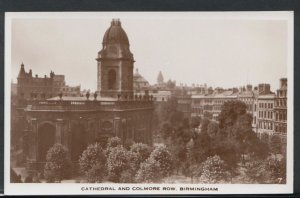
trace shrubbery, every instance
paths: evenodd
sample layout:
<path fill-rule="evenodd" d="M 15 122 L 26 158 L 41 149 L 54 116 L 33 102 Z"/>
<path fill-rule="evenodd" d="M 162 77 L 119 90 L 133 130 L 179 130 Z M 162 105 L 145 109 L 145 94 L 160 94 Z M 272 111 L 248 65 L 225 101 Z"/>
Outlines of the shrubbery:
<path fill-rule="evenodd" d="M 79 160 L 80 170 L 84 173 L 86 177 L 89 182 L 101 182 L 105 175 L 106 171 L 106 157 L 102 148 L 100 144 L 98 143 L 94 143 L 96 144 L 89 145 L 85 151 L 84 150 Z"/>
<path fill-rule="evenodd" d="M 71 163 L 71 161 L 69 157 L 68 151 L 65 147 L 60 144 L 56 144 L 52 147 L 51 147 L 47 153 L 46 160 L 47 161 L 44 168 L 44 176 L 48 183 L 49 182 L 59 182 L 64 179 L 68 177 L 70 173 Z"/>

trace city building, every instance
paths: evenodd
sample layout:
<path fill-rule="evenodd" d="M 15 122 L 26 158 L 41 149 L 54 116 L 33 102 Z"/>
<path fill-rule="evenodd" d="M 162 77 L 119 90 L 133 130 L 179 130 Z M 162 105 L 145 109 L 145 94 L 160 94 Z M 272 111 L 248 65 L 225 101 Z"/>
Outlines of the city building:
<path fill-rule="evenodd" d="M 275 119 L 275 133 L 278 134 L 286 135 L 287 131 L 287 78 L 284 78 L 280 79 L 280 87 L 277 91 L 275 99 L 274 107 Z"/>
<path fill-rule="evenodd" d="M 72 161 L 76 163 L 84 149 L 91 143 L 98 142 L 105 145 L 109 137 L 117 136 L 121 138 L 123 144 L 134 142 L 140 142 L 152 144 L 152 129 L 153 97 L 147 95 L 141 96 L 133 95 L 133 55 L 130 51 L 129 46 L 129 41 L 125 32 L 121 26 L 121 22 L 117 19 L 113 19 L 110 26 L 103 37 L 103 45 L 97 57 L 98 77 L 98 91 L 91 95 L 88 91 L 83 97 L 64 96 L 63 93 L 49 99 L 35 100 L 31 100 L 27 101 L 27 107 L 23 108 L 25 125 L 23 129 L 24 139 L 24 150 L 26 157 L 28 170 L 38 170 L 42 168 L 45 162 L 48 149 L 55 143 L 60 143 L 68 148 Z M 52 82 L 54 75 L 52 72 L 51 77 L 44 82 Z"/>
<path fill-rule="evenodd" d="M 65 80 L 65 75 L 56 75 L 52 70 L 48 78 L 46 75 L 43 77 L 38 77 L 38 75 L 32 76 L 32 71 L 31 69 L 26 73 L 24 64 L 22 62 L 20 69 L 17 79 L 17 98 L 21 100 L 46 99 L 57 96 L 61 93 L 67 96 L 80 96 L 80 86 L 74 86 L 74 87 L 66 85 Z"/>
<path fill-rule="evenodd" d="M 257 116 L 258 114 L 257 121 L 257 132 L 261 134 L 264 133 L 271 135 L 274 133 L 274 110 L 275 98 L 275 94 L 273 93 L 268 93 L 270 94 L 266 94 L 258 95 L 257 102 Z"/>

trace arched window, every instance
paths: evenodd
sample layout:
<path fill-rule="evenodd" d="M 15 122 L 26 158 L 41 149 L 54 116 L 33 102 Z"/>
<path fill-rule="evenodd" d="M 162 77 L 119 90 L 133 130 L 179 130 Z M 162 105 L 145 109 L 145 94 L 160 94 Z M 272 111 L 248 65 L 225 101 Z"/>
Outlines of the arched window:
<path fill-rule="evenodd" d="M 112 90 L 116 89 L 116 74 L 115 70 L 109 70 L 108 75 L 108 89 L 114 89 Z"/>

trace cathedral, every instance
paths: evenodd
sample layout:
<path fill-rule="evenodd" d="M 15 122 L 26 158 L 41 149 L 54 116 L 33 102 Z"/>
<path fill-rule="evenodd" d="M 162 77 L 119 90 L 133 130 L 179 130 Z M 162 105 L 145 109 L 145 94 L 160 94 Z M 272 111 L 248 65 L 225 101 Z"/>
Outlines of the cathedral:
<path fill-rule="evenodd" d="M 27 163 L 28 170 L 37 170 L 42 168 L 46 159 L 46 154 L 50 147 L 56 143 L 60 143 L 68 148 L 72 161 L 77 162 L 79 157 L 89 144 L 96 142 L 104 144 L 108 138 L 115 136 L 120 137 L 123 143 L 141 142 L 152 145 L 152 129 L 153 97 L 147 93 L 142 96 L 134 95 L 133 88 L 133 76 L 134 60 L 133 55 L 130 50 L 129 40 L 118 19 L 113 19 L 110 26 L 105 33 L 103 39 L 102 48 L 98 53 L 96 58 L 97 64 L 97 92 L 91 95 L 88 93 L 82 97 L 65 97 L 62 93 L 55 97 L 44 99 L 38 99 L 26 100 L 26 107 L 21 109 L 24 122 L 23 128 L 24 138 L 24 151 Z"/>

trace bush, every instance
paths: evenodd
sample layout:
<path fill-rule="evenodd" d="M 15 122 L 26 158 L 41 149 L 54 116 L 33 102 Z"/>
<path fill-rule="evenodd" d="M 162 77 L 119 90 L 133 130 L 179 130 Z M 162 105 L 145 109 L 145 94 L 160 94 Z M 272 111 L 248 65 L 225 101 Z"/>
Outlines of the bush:
<path fill-rule="evenodd" d="M 174 167 L 173 166 L 173 159 L 172 161 L 171 155 L 167 147 L 163 144 L 158 144 L 160 145 L 157 145 L 150 155 L 150 158 L 152 158 L 160 164 L 160 173 L 163 177 L 167 176 L 172 172 Z"/>
<path fill-rule="evenodd" d="M 123 144 L 122 143 L 122 142 L 120 138 L 118 137 L 113 137 L 108 139 L 107 147 L 113 148 L 118 146 Z"/>
<path fill-rule="evenodd" d="M 105 164 L 101 163 L 96 163 L 98 164 L 93 165 L 91 169 L 86 172 L 87 181 L 91 183 L 101 183 L 106 174 L 105 170 L 106 170 Z"/>
<path fill-rule="evenodd" d="M 80 169 L 86 176 L 88 181 L 91 182 L 101 182 L 103 177 L 104 177 L 106 170 L 106 165 L 105 167 L 106 161 L 106 157 L 102 148 L 100 144 L 101 143 L 95 143 L 93 144 L 88 146 L 86 150 L 84 151 L 80 157 L 79 161 Z"/>
<path fill-rule="evenodd" d="M 107 164 L 109 179 L 114 182 L 119 182 L 122 172 L 128 169 L 130 169 L 130 156 L 128 152 L 123 146 L 119 145 L 119 146 L 112 148 L 110 150 L 107 160 Z"/>
<path fill-rule="evenodd" d="M 158 183 L 163 178 L 161 174 L 160 176 L 160 164 L 152 158 L 148 158 L 145 162 L 141 163 L 140 168 L 137 173 L 136 176 L 136 180 L 137 182 L 154 183 Z"/>
<path fill-rule="evenodd" d="M 140 168 L 137 173 L 136 178 L 137 181 L 142 182 L 157 182 L 159 181 L 170 174 L 173 170 L 173 159 L 172 161 L 171 155 L 166 146 L 162 144 L 158 144 L 160 145 L 156 145 L 155 149 L 152 151 L 148 159 L 143 163 L 141 163 Z"/>
<path fill-rule="evenodd" d="M 151 147 L 146 144 L 140 143 L 136 143 L 132 145 L 130 149 L 131 152 L 137 154 L 138 160 L 138 162 L 139 164 L 145 161 L 150 155 L 151 151 Z"/>
<path fill-rule="evenodd" d="M 46 160 L 47 161 L 44 168 L 44 175 L 47 182 L 59 182 L 63 179 L 67 178 L 69 176 L 71 164 L 71 161 L 68 154 L 68 150 L 63 146 L 62 145 L 57 143 L 52 147 L 51 147 L 47 153 Z"/>
<path fill-rule="evenodd" d="M 228 176 L 228 172 L 226 171 L 226 167 L 225 162 L 218 156 L 216 155 L 212 157 L 208 157 L 206 161 L 202 163 L 202 173 L 200 179 L 201 182 L 206 183 L 212 184 L 217 183 L 223 182 L 227 180 Z"/>

